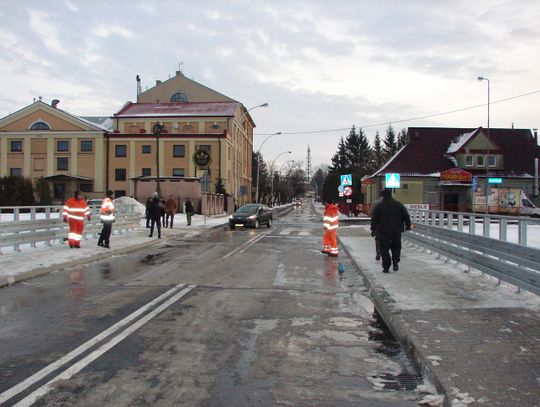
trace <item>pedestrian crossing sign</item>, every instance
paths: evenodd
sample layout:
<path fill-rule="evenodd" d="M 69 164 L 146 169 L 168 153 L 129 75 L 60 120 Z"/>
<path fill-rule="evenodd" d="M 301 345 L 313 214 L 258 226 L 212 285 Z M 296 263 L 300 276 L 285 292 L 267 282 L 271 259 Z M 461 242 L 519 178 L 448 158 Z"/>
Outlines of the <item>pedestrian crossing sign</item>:
<path fill-rule="evenodd" d="M 398 173 L 387 173 L 386 175 L 385 173 L 386 180 L 385 178 L 386 184 L 386 188 L 400 188 L 400 174 Z"/>
<path fill-rule="evenodd" d="M 350 185 L 352 185 L 352 174 L 344 174 L 346 175 L 341 175 L 341 185 L 345 186 Z"/>

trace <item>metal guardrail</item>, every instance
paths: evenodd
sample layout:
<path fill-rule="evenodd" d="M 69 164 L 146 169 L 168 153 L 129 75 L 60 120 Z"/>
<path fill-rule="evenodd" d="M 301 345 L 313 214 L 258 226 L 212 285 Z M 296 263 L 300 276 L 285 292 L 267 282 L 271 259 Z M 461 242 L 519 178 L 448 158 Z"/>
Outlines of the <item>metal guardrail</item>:
<path fill-rule="evenodd" d="M 514 240 L 518 245 L 527 246 L 528 242 L 529 225 L 540 226 L 540 219 L 533 218 L 522 216 L 518 217 L 476 213 L 460 212 L 453 212 L 430 210 L 409 210 L 411 222 L 415 224 L 421 224 L 435 226 L 461 232 L 468 232 L 469 234 L 491 238 L 494 230 L 497 235 L 492 237 L 501 241 Z M 478 227 L 481 227 L 482 231 L 477 231 Z"/>
<path fill-rule="evenodd" d="M 69 227 L 61 218 L 61 207 L 45 207 L 46 208 L 51 208 L 47 211 L 31 211 L 33 219 L 27 220 L 18 220 L 0 222 L 0 248 L 13 246 L 14 250 L 20 251 L 20 246 L 28 244 L 34 247 L 43 242 L 48 245 L 52 245 L 54 241 L 63 241 L 67 236 Z M 116 205 L 116 219 L 113 228 L 113 232 L 123 233 L 140 226 L 141 215 L 134 211 L 134 205 Z M 92 207 L 92 220 L 85 222 L 83 234 L 83 239 L 87 240 L 98 236 L 102 228 L 99 215 L 99 209 L 96 207 Z M 53 216 L 58 208 L 60 208 L 60 212 L 57 211 L 57 216 L 53 218 Z M 22 214 L 19 206 L 17 213 Z M 44 218 L 39 219 L 40 215 Z"/>
<path fill-rule="evenodd" d="M 503 281 L 510 283 L 540 296 L 540 250 L 486 237 L 416 222 L 413 231 L 404 233 L 403 238 L 413 243 L 436 252 L 448 258 L 491 275 Z"/>

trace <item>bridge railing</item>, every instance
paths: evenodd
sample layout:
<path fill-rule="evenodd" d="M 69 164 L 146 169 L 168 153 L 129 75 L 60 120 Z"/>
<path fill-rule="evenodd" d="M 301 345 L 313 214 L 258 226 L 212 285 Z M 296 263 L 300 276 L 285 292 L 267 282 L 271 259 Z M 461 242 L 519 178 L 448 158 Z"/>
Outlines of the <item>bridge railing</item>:
<path fill-rule="evenodd" d="M 0 248 L 12 246 L 14 250 L 20 250 L 21 245 L 29 245 L 35 248 L 39 242 L 51 245 L 56 241 L 63 241 L 67 236 L 69 225 L 62 220 L 62 206 L 39 206 L 37 207 L 0 207 L 1 220 L 0 225 Z M 135 211 L 135 205 L 115 205 L 116 217 L 112 232 L 123 233 L 139 227 L 141 215 Z M 99 214 L 99 206 L 93 206 L 92 211 L 92 221 L 86 221 L 83 234 L 83 239 L 96 238 L 101 231 L 102 227 Z"/>
<path fill-rule="evenodd" d="M 404 234 L 404 239 L 469 267 L 474 268 L 518 287 L 540 295 L 540 250 L 526 245 L 527 239 L 527 226 L 532 220 L 527 219 L 474 214 L 459 214 L 436 211 L 410 211 L 413 225 L 413 230 Z M 513 224 L 517 230 L 517 243 L 507 242 L 508 232 L 508 227 Z M 490 236 L 492 222 L 499 224 L 499 239 Z M 479 216 L 482 220 L 482 235 L 476 233 L 476 223 Z M 536 221 L 531 222 L 537 226 Z"/>

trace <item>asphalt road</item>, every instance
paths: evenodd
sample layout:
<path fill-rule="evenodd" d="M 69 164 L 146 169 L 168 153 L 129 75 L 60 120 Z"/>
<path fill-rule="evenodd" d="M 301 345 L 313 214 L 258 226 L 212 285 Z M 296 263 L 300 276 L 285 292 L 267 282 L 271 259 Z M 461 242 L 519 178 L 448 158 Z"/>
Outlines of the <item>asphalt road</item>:
<path fill-rule="evenodd" d="M 280 406 L 415 406 L 422 396 L 412 388 L 420 381 L 409 362 L 374 317 L 373 308 L 359 275 L 343 251 L 338 259 L 329 258 L 320 253 L 322 226 L 320 219 L 307 206 L 298 208 L 283 218 L 276 219 L 272 228 L 229 230 L 225 228 L 193 238 L 177 238 L 143 251 L 74 269 L 62 270 L 0 290 L 0 406 Z M 346 271 L 338 272 L 340 262 Z"/>

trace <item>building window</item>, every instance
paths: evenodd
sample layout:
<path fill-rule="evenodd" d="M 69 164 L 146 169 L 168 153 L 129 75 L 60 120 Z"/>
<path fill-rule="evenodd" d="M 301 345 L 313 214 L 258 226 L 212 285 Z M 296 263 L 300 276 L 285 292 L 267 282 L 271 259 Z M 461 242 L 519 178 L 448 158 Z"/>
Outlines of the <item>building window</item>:
<path fill-rule="evenodd" d="M 479 156 L 476 157 L 477 166 L 479 167 L 483 167 L 484 165 L 484 156 L 479 155 Z"/>
<path fill-rule="evenodd" d="M 172 175 L 176 177 L 184 177 L 185 175 L 185 173 L 184 168 L 173 168 L 173 172 Z"/>
<path fill-rule="evenodd" d="M 210 153 L 211 151 L 211 145 L 199 145 L 197 149 L 198 150 L 200 151 L 204 151 Z"/>
<path fill-rule="evenodd" d="M 115 157 L 126 157 L 127 153 L 127 149 L 126 145 L 116 145 L 115 148 Z"/>
<path fill-rule="evenodd" d="M 33 123 L 31 127 L 30 126 L 30 130 L 50 130 L 50 128 L 48 124 L 42 121 L 38 121 L 38 122 Z"/>
<path fill-rule="evenodd" d="M 465 165 L 468 167 L 472 167 L 473 165 L 473 156 L 466 156 L 465 159 Z"/>
<path fill-rule="evenodd" d="M 125 181 L 126 179 L 126 169 L 122 168 L 116 168 L 115 171 L 115 181 Z"/>
<path fill-rule="evenodd" d="M 188 98 L 186 94 L 182 92 L 177 92 L 172 95 L 170 99 L 170 102 L 187 102 L 188 100 Z"/>
<path fill-rule="evenodd" d="M 11 152 L 22 152 L 22 141 L 20 140 L 13 140 L 15 141 L 11 141 Z"/>
<path fill-rule="evenodd" d="M 92 152 L 93 150 L 93 141 L 91 140 L 81 140 L 80 145 L 80 151 L 83 152 Z"/>
<path fill-rule="evenodd" d="M 488 157 L 488 166 L 491 167 L 496 167 L 496 156 L 491 155 L 489 156 Z"/>
<path fill-rule="evenodd" d="M 151 150 L 151 145 L 142 145 L 142 153 L 145 154 L 150 154 L 152 149 Z"/>
<path fill-rule="evenodd" d="M 142 168 L 142 176 L 151 176 L 151 168 Z"/>
<path fill-rule="evenodd" d="M 60 152 L 68 152 L 69 150 L 69 141 L 67 140 L 61 140 L 57 141 L 57 151 Z"/>
<path fill-rule="evenodd" d="M 67 171 L 68 169 L 68 158 L 66 157 L 57 157 L 56 162 L 57 171 Z"/>
<path fill-rule="evenodd" d="M 53 191 L 53 195 L 54 199 L 58 199 L 65 200 L 66 196 L 66 184 L 54 184 Z"/>
<path fill-rule="evenodd" d="M 126 191 L 124 190 L 116 190 L 114 191 L 115 197 L 116 198 L 117 198 L 121 197 L 126 196 Z"/>
<path fill-rule="evenodd" d="M 20 168 L 10 168 L 10 175 L 13 176 L 22 176 L 22 169 Z"/>
<path fill-rule="evenodd" d="M 183 145 L 173 145 L 173 157 L 185 157 L 185 146 Z"/>
<path fill-rule="evenodd" d="M 80 191 L 83 192 L 87 193 L 89 192 L 93 192 L 93 184 L 91 183 L 81 183 L 79 187 Z"/>

